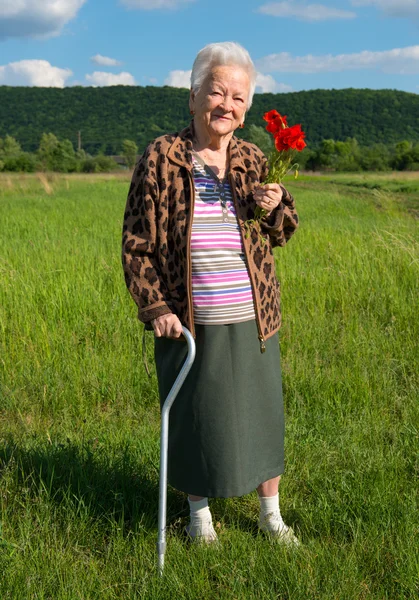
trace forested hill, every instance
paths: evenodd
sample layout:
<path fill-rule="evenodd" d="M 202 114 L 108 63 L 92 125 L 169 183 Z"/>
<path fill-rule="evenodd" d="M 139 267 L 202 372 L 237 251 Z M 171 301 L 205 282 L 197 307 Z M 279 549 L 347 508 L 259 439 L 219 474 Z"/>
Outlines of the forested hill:
<path fill-rule="evenodd" d="M 81 131 L 82 147 L 89 153 L 119 154 L 123 139 L 135 140 L 141 150 L 150 140 L 163 133 L 179 130 L 189 122 L 188 90 L 168 87 L 144 87 L 116 86 L 99 88 L 78 86 L 63 88 L 16 87 L 0 86 L 0 137 L 11 135 L 17 139 L 24 150 L 33 151 L 38 147 L 42 133 L 51 132 L 60 138 L 69 138 L 77 148 L 78 131 Z M 403 140 L 419 141 L 419 95 L 395 90 L 349 89 L 339 90 L 314 90 L 290 93 L 272 94 L 255 94 L 253 105 L 246 119 L 246 124 L 264 125 L 262 118 L 263 113 L 274 108 L 287 115 L 289 124 L 301 123 L 307 135 L 308 144 L 313 147 L 323 139 L 344 140 L 348 137 L 355 137 L 361 145 L 368 145 L 380 142 L 389 144 Z M 246 126 L 239 135 L 246 137 Z"/>

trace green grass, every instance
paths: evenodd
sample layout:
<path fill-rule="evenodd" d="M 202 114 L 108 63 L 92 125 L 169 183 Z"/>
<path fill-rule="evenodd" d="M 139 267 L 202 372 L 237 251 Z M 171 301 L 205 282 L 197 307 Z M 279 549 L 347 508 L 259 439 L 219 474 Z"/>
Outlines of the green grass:
<path fill-rule="evenodd" d="M 324 189 L 334 189 L 350 194 L 369 196 L 378 208 L 382 208 L 383 203 L 390 198 L 394 202 L 398 202 L 414 216 L 419 217 L 419 177 L 417 172 L 382 172 L 372 173 L 358 172 L 356 173 L 323 173 L 315 175 L 303 174 L 298 177 L 302 187 L 307 189 L 311 188 L 319 190 L 322 183 L 327 185 Z"/>
<path fill-rule="evenodd" d="M 305 177 L 287 184 L 298 202 L 302 226 L 286 248 L 276 250 L 283 305 L 283 328 L 280 334 L 286 408 L 286 472 L 280 487 L 281 510 L 304 544 L 299 552 L 290 552 L 264 538 L 257 530 L 258 501 L 255 493 L 239 499 L 210 500 L 221 543 L 220 549 L 190 547 L 182 535 L 188 517 L 185 495 L 169 488 L 167 565 L 163 581 L 156 576 L 156 541 L 158 490 L 159 418 L 156 373 L 149 380 L 141 361 L 142 329 L 124 283 L 120 261 L 121 224 L 129 181 L 123 177 L 52 177 L 48 182 L 32 177 L 3 177 L 0 182 L 1 231 L 0 236 L 0 511 L 0 600 L 152 599 L 195 598 L 304 600 L 413 599 L 419 597 L 418 506 L 419 461 L 418 356 L 419 234 L 409 194 L 388 192 L 395 180 L 379 175 L 364 176 L 364 185 L 354 187 L 360 176 L 335 176 Z M 152 363 L 152 336 L 148 334 L 148 360 Z M 372 182 L 380 183 L 379 197 L 371 191 Z"/>

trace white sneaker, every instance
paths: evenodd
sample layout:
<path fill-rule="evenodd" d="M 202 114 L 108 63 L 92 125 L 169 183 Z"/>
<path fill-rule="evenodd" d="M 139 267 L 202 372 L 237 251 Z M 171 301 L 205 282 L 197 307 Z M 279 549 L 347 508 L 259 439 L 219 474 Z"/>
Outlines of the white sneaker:
<path fill-rule="evenodd" d="M 187 534 L 192 540 L 203 543 L 208 544 L 218 541 L 217 535 L 215 531 L 213 526 L 212 519 L 204 519 L 204 520 L 192 518 L 190 522 L 186 527 L 185 530 Z"/>
<path fill-rule="evenodd" d="M 290 547 L 297 547 L 301 545 L 292 528 L 284 524 L 284 523 L 279 512 L 271 512 L 263 520 L 259 519 L 259 528 L 280 543 Z"/>

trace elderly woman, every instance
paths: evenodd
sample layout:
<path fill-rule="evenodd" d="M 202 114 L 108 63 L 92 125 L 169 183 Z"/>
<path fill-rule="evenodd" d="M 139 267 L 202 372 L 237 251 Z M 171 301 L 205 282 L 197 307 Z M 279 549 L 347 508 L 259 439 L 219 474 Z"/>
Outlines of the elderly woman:
<path fill-rule="evenodd" d="M 283 523 L 278 502 L 278 485 L 284 466 L 284 421 L 278 331 L 280 327 L 279 284 L 276 278 L 273 247 L 285 245 L 297 227 L 298 221 L 293 199 L 283 186 L 276 184 L 262 185 L 267 173 L 267 160 L 259 148 L 234 136 L 235 128 L 242 127 L 254 93 L 256 71 L 247 51 L 235 42 L 209 44 L 198 53 L 192 69 L 190 99 L 191 124 L 179 133 L 163 135 L 149 145 L 135 168 L 127 200 L 123 231 L 123 263 L 127 286 L 138 307 L 138 317 L 155 335 L 154 351 L 160 398 L 163 403 L 186 357 L 187 346 L 182 335 L 182 324 L 189 328 L 196 341 L 196 360 L 172 408 L 170 417 L 168 478 L 171 485 L 188 494 L 191 518 L 186 530 L 191 538 L 210 542 L 216 539 L 207 498 L 242 496 L 257 488 L 260 502 L 259 528 L 286 544 L 299 544 L 292 530 Z M 268 212 L 247 236 L 244 222 L 253 217 L 256 204 Z M 264 244 L 260 232 L 268 239 Z"/>

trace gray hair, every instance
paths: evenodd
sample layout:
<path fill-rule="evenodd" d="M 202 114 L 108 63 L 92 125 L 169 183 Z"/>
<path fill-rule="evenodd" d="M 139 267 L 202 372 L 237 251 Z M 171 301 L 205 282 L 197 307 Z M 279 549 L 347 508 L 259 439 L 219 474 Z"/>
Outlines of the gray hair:
<path fill-rule="evenodd" d="M 251 106 L 256 84 L 256 70 L 254 65 L 247 50 L 239 44 L 235 42 L 224 42 L 220 43 L 212 43 L 207 45 L 199 51 L 194 61 L 191 76 L 191 88 L 196 94 L 213 67 L 228 65 L 240 67 L 249 75 L 250 87 L 247 105 L 247 111 Z"/>

